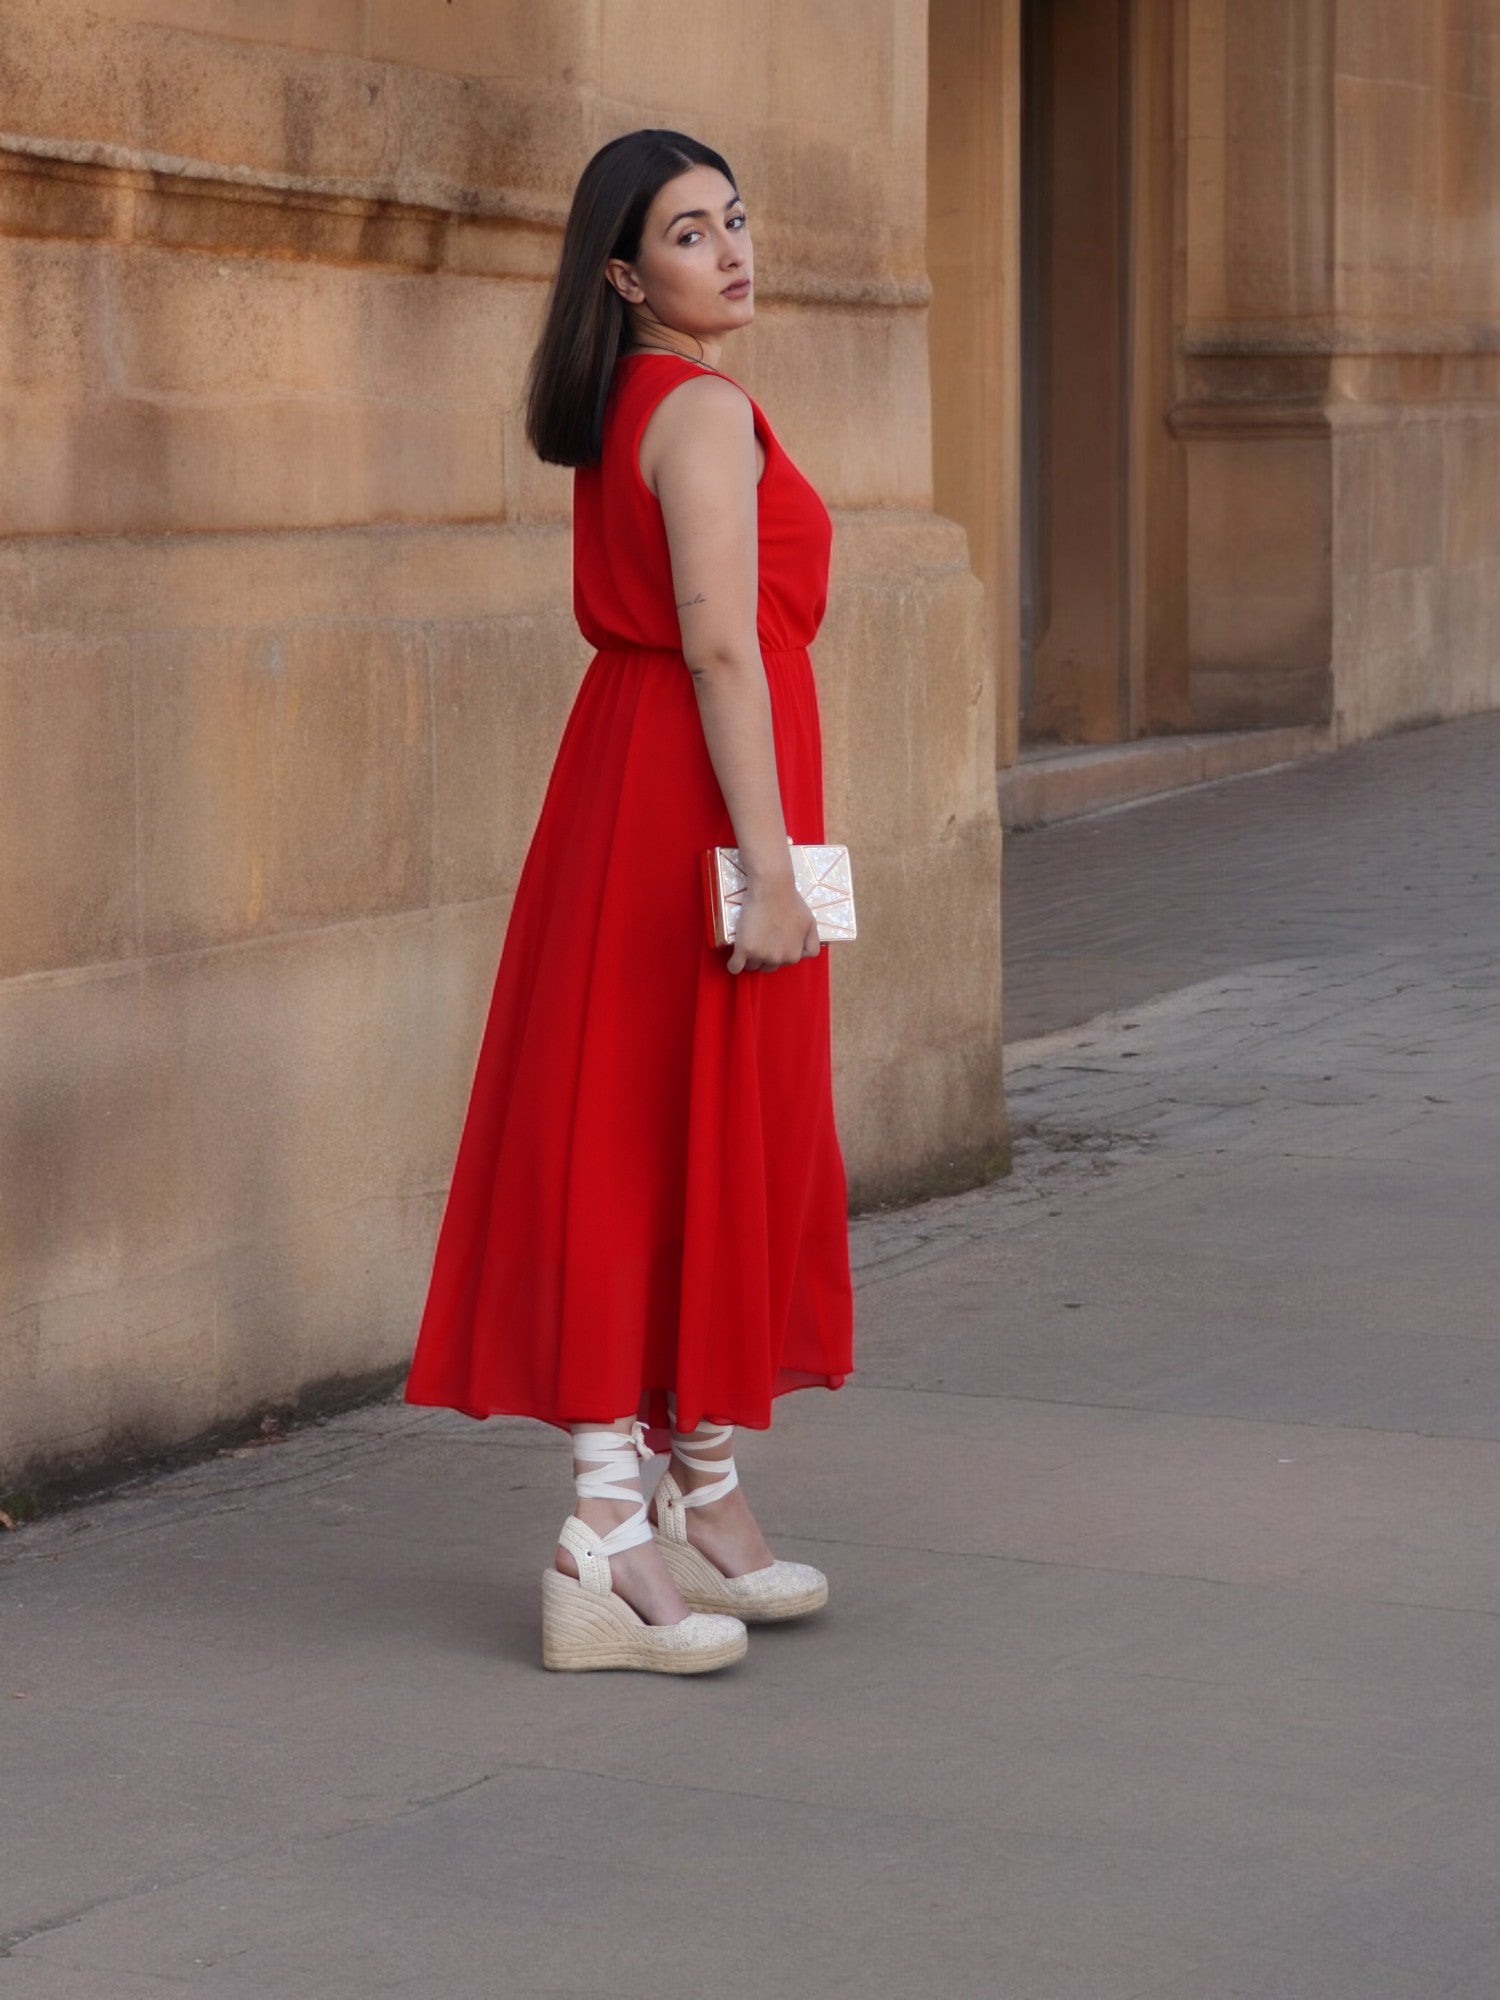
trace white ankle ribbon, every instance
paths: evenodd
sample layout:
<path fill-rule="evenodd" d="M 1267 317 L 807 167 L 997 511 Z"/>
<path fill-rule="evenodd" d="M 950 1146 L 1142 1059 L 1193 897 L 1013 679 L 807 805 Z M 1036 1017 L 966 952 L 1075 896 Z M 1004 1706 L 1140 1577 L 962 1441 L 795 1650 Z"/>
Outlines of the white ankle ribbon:
<path fill-rule="evenodd" d="M 681 1492 L 681 1502 L 684 1507 L 705 1506 L 723 1497 L 738 1485 L 739 1477 L 733 1456 L 708 1458 L 693 1454 L 687 1447 L 696 1445 L 701 1449 L 714 1449 L 733 1439 L 734 1425 L 716 1426 L 704 1421 L 693 1433 L 681 1433 L 674 1428 L 671 1433 L 673 1450 L 682 1463 L 695 1471 L 720 1473 L 720 1478 Z"/>
<path fill-rule="evenodd" d="M 653 1532 L 647 1517 L 647 1503 L 640 1489 L 640 1462 L 654 1455 L 647 1441 L 645 1425 L 635 1419 L 627 1429 L 586 1429 L 573 1432 L 573 1458 L 599 1460 L 598 1464 L 575 1466 L 575 1486 L 579 1500 L 594 1499 L 634 1503 L 634 1512 L 598 1539 L 599 1554 L 613 1555 L 651 1540 Z"/>

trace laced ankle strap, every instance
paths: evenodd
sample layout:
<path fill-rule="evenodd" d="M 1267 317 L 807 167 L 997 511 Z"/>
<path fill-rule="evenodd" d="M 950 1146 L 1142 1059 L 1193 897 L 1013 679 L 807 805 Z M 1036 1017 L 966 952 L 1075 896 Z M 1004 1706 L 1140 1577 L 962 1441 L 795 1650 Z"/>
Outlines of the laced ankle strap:
<path fill-rule="evenodd" d="M 696 1455 L 687 1447 L 695 1445 L 702 1450 L 712 1450 L 730 1441 L 734 1431 L 734 1425 L 717 1426 L 704 1421 L 692 1433 L 683 1433 L 673 1428 L 671 1434 L 673 1450 L 682 1463 L 695 1471 L 720 1473 L 721 1477 L 687 1491 L 680 1491 L 680 1504 L 688 1508 L 707 1505 L 725 1496 L 739 1484 L 739 1477 L 733 1456 L 708 1458 Z"/>
<path fill-rule="evenodd" d="M 640 1462 L 654 1455 L 646 1441 L 645 1426 L 637 1419 L 626 1431 L 604 1428 L 575 1430 L 572 1440 L 574 1458 L 600 1461 L 575 1469 L 576 1492 L 579 1500 L 600 1499 L 634 1503 L 635 1512 L 602 1536 L 592 1529 L 596 1553 L 608 1557 L 653 1539 L 647 1515 L 647 1503 L 639 1484 Z"/>

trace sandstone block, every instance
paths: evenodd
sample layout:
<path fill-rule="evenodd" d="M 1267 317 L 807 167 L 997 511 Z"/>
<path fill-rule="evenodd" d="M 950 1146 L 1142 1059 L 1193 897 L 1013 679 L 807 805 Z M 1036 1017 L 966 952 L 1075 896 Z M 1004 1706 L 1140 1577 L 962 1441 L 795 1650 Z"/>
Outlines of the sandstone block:
<path fill-rule="evenodd" d="M 118 958 L 135 949 L 138 920 L 136 881 L 137 806 L 134 770 L 136 723 L 131 647 L 116 636 L 54 634 L 28 642 L 0 638 L 0 977 Z"/>
<path fill-rule="evenodd" d="M 87 1459 L 194 1434 L 315 1381 L 398 1363 L 409 1350 L 505 908 L 491 902 L 433 916 L 400 917 L 68 979 L 0 985 L 0 1156 L 17 1167 L 11 1197 L 1 1209 L 0 1465 Z"/>
<path fill-rule="evenodd" d="M 1195 440 L 1188 450 L 1190 599 L 1189 642 L 1195 675 L 1209 671 L 1267 675 L 1326 672 L 1330 656 L 1332 609 L 1329 561 L 1331 543 L 1329 446 L 1326 439 Z M 1259 722 L 1316 720 L 1300 712 L 1258 717 Z M 1218 713 L 1207 726 L 1231 726 Z M 1232 726 L 1257 726 L 1248 716 Z M 1194 712 L 1202 714 L 1195 685 Z"/>
<path fill-rule="evenodd" d="M 239 627 L 251 612 L 257 624 L 457 620 L 507 613 L 545 613 L 569 602 L 570 534 L 551 527 L 514 528 L 487 523 L 351 529 L 281 535 L 191 535 L 140 538 L 122 546 L 105 538 L 0 538 L 0 638 L 45 636 L 55 630 L 83 634 L 96 627 L 127 635 Z"/>
<path fill-rule="evenodd" d="M 555 752 L 589 652 L 570 613 L 559 607 L 546 615 L 502 617 L 439 628 L 431 635 L 433 686 L 433 895 L 443 903 L 494 895 L 514 884 L 532 834 Z"/>
<path fill-rule="evenodd" d="M 141 711 L 141 899 L 146 949 L 164 951 L 421 904 L 429 900 L 431 824 L 428 661 L 425 636 L 419 629 L 369 626 L 246 630 L 214 636 L 192 649 L 180 644 L 163 657 L 143 656 L 139 671 Z"/>
<path fill-rule="evenodd" d="M 606 102 L 662 115 L 637 121 L 685 128 L 720 151 L 726 150 L 712 131 L 684 127 L 685 107 L 701 107 L 698 122 L 702 126 L 707 107 L 725 107 L 739 125 L 758 125 L 771 115 L 771 51 L 777 38 L 774 0 L 746 0 L 729 19 L 714 8 L 681 13 L 665 35 L 655 0 L 613 0 L 602 10 L 601 95 Z"/>
<path fill-rule="evenodd" d="M 439 11 L 419 0 L 367 0 L 367 54 L 377 60 L 414 65 L 451 76 L 500 77 L 530 83 L 542 78 L 578 89 L 598 89 L 600 80 L 601 12 L 606 22 L 615 8 L 598 9 L 587 0 L 551 0 L 542 8 L 521 0 L 452 0 Z"/>
<path fill-rule="evenodd" d="M 261 42 L 284 47 L 356 55 L 364 54 L 366 0 L 88 0 L 88 13 L 135 25 L 142 24 L 247 42 Z"/>

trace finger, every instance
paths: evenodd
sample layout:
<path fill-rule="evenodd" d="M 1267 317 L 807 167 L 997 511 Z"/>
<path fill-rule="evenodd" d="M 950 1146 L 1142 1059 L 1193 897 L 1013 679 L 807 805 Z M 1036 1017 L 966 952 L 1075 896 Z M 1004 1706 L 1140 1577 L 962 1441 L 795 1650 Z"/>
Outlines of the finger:
<path fill-rule="evenodd" d="M 746 962 L 746 958 L 742 947 L 736 943 L 727 964 L 728 971 L 732 974 L 737 974 L 743 969 Z"/>

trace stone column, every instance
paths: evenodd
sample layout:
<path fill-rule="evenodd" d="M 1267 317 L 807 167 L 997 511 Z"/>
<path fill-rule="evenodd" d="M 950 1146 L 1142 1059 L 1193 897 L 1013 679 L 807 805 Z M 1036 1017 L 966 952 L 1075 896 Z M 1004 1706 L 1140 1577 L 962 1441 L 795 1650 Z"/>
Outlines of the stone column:
<path fill-rule="evenodd" d="M 1172 427 L 1186 444 L 1188 637 L 1192 714 L 1201 728 L 1323 721 L 1330 709 L 1332 633 L 1331 518 L 1332 460 L 1326 412 L 1327 364 L 1311 329 L 1327 325 L 1331 307 L 1332 0 L 1277 0 L 1247 8 L 1225 0 L 1189 0 L 1179 13 L 1184 84 L 1185 297 L 1181 344 L 1181 400 Z"/>
<path fill-rule="evenodd" d="M 1397 0 L 1287 0 L 1241 8 L 1226 0 L 1185 0 L 1179 15 L 1185 58 L 1183 156 L 1186 270 L 1180 401 L 1172 422 L 1187 446 L 1189 623 L 1194 714 L 1206 726 L 1327 720 L 1340 741 L 1500 701 L 1496 638 L 1500 494 L 1500 152 L 1496 122 L 1500 7 L 1418 8 Z"/>

